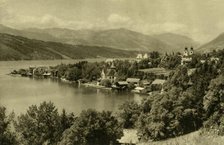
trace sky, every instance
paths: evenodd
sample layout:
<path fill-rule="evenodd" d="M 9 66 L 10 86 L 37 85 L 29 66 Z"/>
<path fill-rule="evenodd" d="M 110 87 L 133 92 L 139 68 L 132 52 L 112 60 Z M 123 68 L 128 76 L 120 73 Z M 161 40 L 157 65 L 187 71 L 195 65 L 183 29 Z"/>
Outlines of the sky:
<path fill-rule="evenodd" d="M 79 29 L 100 29 L 125 28 L 144 33 L 145 34 L 156 34 L 168 32 L 182 34 L 190 37 L 197 41 L 202 42 L 202 43 L 210 40 L 217 36 L 224 31 L 224 0 L 0 0 L 0 23 L 4 25 L 19 29 L 32 28 L 30 27 L 45 28 L 58 27 L 78 30 Z"/>

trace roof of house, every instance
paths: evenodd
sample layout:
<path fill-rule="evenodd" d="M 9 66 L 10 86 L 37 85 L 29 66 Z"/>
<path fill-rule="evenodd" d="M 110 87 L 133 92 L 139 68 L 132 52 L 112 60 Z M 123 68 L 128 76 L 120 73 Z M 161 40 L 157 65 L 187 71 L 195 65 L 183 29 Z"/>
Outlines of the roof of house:
<path fill-rule="evenodd" d="M 129 143 L 135 144 L 139 143 L 139 140 L 137 134 L 137 130 L 133 129 L 124 129 L 123 132 L 124 136 L 123 134 L 123 138 L 122 136 L 121 139 L 118 139 L 119 143 L 124 144 L 131 144 Z"/>
<path fill-rule="evenodd" d="M 127 82 L 131 82 L 136 83 L 137 81 L 137 83 L 141 80 L 138 78 L 127 78 L 126 80 Z"/>
<path fill-rule="evenodd" d="M 151 81 L 146 80 L 142 80 L 142 84 L 145 85 L 150 85 L 151 83 Z"/>
<path fill-rule="evenodd" d="M 140 87 L 136 87 L 135 90 L 144 90 L 144 88 Z"/>
<path fill-rule="evenodd" d="M 163 85 L 164 84 L 166 80 L 159 79 L 155 79 L 152 83 L 153 85 L 162 84 Z"/>

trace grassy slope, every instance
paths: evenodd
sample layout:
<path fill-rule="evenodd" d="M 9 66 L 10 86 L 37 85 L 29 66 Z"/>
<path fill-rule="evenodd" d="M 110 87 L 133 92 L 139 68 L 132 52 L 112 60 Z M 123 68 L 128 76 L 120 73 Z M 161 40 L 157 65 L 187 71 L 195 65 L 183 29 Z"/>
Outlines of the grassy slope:
<path fill-rule="evenodd" d="M 201 46 L 198 50 L 199 51 L 204 52 L 208 52 L 214 50 L 224 49 L 224 33 L 221 34 L 217 37 L 211 41 Z"/>
<path fill-rule="evenodd" d="M 203 134 L 201 136 L 200 131 L 197 131 L 186 135 L 174 138 L 165 140 L 163 141 L 153 142 L 143 143 L 139 143 L 139 145 L 223 145 L 224 143 L 224 137 L 220 136 L 207 135 Z"/>
<path fill-rule="evenodd" d="M 75 59 L 84 58 L 108 57 L 134 57 L 136 54 L 136 52 L 124 51 L 119 50 L 105 47 L 85 46 L 80 46 L 82 45 L 76 46 L 67 44 L 52 42 L 46 42 L 38 40 L 30 39 L 25 38 L 20 36 L 15 36 L 7 34 L 4 34 L 0 33 L 0 60 L 29 60 L 50 59 L 59 59 L 63 58 L 66 59 L 71 58 Z"/>

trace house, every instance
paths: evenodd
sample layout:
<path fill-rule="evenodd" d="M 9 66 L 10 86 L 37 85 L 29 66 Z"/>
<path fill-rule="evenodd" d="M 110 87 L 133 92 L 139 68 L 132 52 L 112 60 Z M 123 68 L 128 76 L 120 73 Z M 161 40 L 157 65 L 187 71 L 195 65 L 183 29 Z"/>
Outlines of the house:
<path fill-rule="evenodd" d="M 119 144 L 124 145 L 135 145 L 139 143 L 139 138 L 137 134 L 137 130 L 135 129 L 124 129 L 123 131 L 123 135 L 120 140 L 119 138 L 118 140 Z"/>
<path fill-rule="evenodd" d="M 143 57 L 143 59 L 145 59 L 149 58 L 148 54 L 146 52 Z"/>
<path fill-rule="evenodd" d="M 166 80 L 159 79 L 155 79 L 152 83 L 151 85 L 163 85 L 164 84 Z"/>
<path fill-rule="evenodd" d="M 160 79 L 156 79 L 152 82 L 151 87 L 151 91 L 153 92 L 154 91 L 158 91 L 163 92 L 163 84 L 164 84 L 166 80 Z"/>
<path fill-rule="evenodd" d="M 143 54 L 139 53 L 136 58 L 138 62 L 144 59 L 150 58 L 149 57 L 147 53 Z"/>
<path fill-rule="evenodd" d="M 138 86 L 140 81 L 140 79 L 138 78 L 128 78 L 127 77 L 126 82 L 131 83 L 132 83 Z"/>
<path fill-rule="evenodd" d="M 142 59 L 143 57 L 143 55 L 142 54 L 138 54 L 136 58 L 138 59 Z"/>
<path fill-rule="evenodd" d="M 128 83 L 125 81 L 119 81 L 113 84 L 115 85 L 112 85 L 112 89 L 120 91 L 122 90 L 126 90 L 128 87 Z"/>
<path fill-rule="evenodd" d="M 106 79 L 106 75 L 104 69 L 102 69 L 101 74 L 101 78 L 102 80 Z"/>

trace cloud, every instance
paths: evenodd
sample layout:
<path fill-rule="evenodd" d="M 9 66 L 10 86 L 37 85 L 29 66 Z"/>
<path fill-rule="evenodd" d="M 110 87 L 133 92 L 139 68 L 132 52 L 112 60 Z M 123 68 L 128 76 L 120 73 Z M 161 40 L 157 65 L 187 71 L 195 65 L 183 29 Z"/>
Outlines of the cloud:
<path fill-rule="evenodd" d="M 125 23 L 131 20 L 129 19 L 131 18 L 123 16 L 116 14 L 112 14 L 108 17 L 107 21 L 108 19 L 108 22 L 113 23 Z"/>
<path fill-rule="evenodd" d="M 180 32 L 182 33 L 187 31 L 188 27 L 185 25 L 180 23 L 168 22 L 164 22 L 166 23 L 154 24 L 150 25 L 150 29 L 156 33 L 157 32 L 161 32 L 159 31 L 164 32 Z"/>
<path fill-rule="evenodd" d="M 25 28 L 32 27 L 43 28 L 58 27 L 62 28 L 81 29 L 90 29 L 94 27 L 93 24 L 85 21 L 80 21 L 64 20 L 55 16 L 53 16 L 49 14 L 44 15 L 40 17 L 16 15 L 14 14 L 13 16 L 11 13 L 10 17 L 5 17 L 1 22 L 6 25 L 13 27 L 20 28 Z"/>

